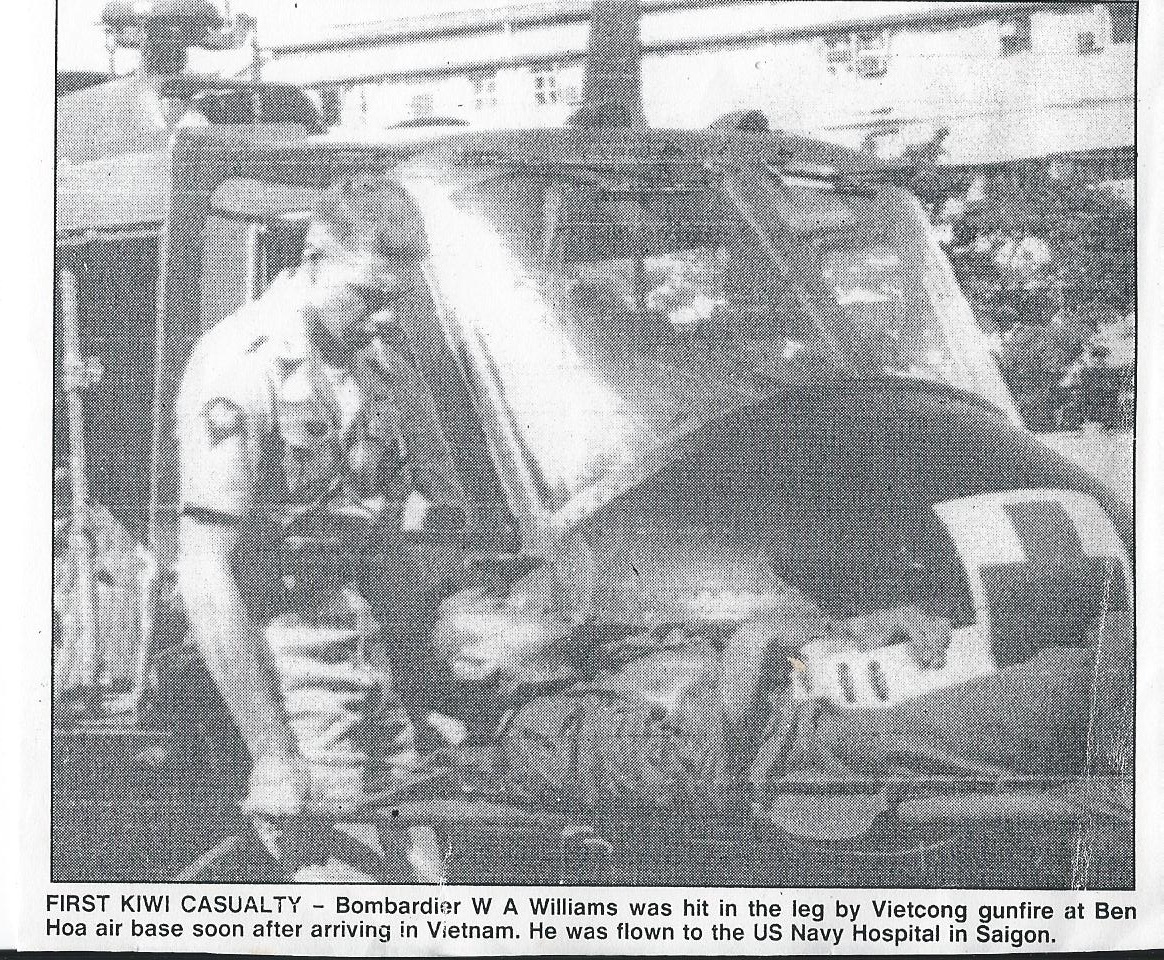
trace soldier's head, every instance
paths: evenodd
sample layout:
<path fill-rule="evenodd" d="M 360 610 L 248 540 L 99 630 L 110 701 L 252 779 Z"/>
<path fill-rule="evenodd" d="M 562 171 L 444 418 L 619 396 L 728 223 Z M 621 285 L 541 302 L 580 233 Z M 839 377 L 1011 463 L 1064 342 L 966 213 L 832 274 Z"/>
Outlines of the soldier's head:
<path fill-rule="evenodd" d="M 367 178 L 352 178 L 335 182 L 320 198 L 307 233 L 302 270 L 306 273 L 307 302 L 323 330 L 341 344 L 355 347 L 368 339 L 369 320 L 376 314 L 391 308 L 398 295 L 416 282 L 417 267 L 425 252 L 423 229 L 416 206 L 398 183 Z"/>

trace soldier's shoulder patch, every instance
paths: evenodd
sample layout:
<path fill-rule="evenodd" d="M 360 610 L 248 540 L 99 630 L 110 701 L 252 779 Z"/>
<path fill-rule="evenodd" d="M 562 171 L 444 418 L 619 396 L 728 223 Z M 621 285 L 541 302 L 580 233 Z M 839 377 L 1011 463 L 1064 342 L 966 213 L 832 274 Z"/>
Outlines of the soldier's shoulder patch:
<path fill-rule="evenodd" d="M 215 446 L 231 436 L 243 432 L 244 412 L 234 401 L 224 397 L 217 397 L 204 404 L 203 415 L 211 444 Z"/>

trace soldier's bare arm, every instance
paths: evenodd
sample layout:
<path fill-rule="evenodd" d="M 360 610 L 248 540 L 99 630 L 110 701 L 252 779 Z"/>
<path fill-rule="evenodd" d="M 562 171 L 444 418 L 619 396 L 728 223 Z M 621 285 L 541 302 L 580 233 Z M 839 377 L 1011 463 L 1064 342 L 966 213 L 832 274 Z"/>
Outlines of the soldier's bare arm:
<path fill-rule="evenodd" d="M 259 481 L 257 465 L 262 436 L 268 428 L 260 370 L 232 368 L 234 354 L 217 343 L 202 347 L 193 357 L 179 395 L 178 408 L 183 514 L 180 527 L 181 587 L 193 636 L 254 760 L 246 808 L 256 814 L 272 816 L 301 812 L 311 783 L 285 713 L 269 646 L 260 625 L 251 618 L 233 568 L 240 537 L 240 524 L 253 508 Z"/>
<path fill-rule="evenodd" d="M 247 806 L 251 812 L 271 816 L 300 813 L 309 791 L 309 777 L 291 732 L 281 700 L 267 642 L 246 611 L 243 598 L 231 569 L 231 559 L 237 546 L 238 534 L 234 527 L 184 517 L 181 522 L 182 586 L 193 636 L 222 695 L 250 750 L 254 763 Z"/>

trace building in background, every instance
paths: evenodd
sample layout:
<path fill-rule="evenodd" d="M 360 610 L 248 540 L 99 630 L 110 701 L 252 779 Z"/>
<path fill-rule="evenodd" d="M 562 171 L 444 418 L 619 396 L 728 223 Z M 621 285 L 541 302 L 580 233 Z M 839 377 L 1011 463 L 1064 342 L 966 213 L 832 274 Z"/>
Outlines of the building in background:
<path fill-rule="evenodd" d="M 1108 179 L 1127 177 L 1133 164 L 1136 5 L 1129 3 L 805 2 L 797 0 L 643 0 L 645 102 L 652 126 L 698 128 L 735 109 L 759 109 L 774 126 L 813 135 L 892 158 L 918 150 L 944 164 L 977 167 L 1052 156 L 1086 157 L 1107 167 Z M 267 48 L 264 78 L 317 90 L 345 125 L 379 127 L 410 121 L 451 117 L 485 127 L 560 125 L 579 102 L 590 5 L 584 0 L 557 1 L 345 27 L 308 42 Z"/>
<path fill-rule="evenodd" d="M 1110 347 L 1103 331 L 1125 330 L 1134 345 L 1135 271 L 1134 197 L 1136 4 L 1132 3 L 968 2 L 861 2 L 856 0 L 642 0 L 644 107 L 652 127 L 700 128 L 733 111 L 760 110 L 773 127 L 829 140 L 888 159 L 923 160 L 913 186 L 933 216 L 981 324 L 997 338 L 1003 368 L 1032 428 L 1053 429 L 1059 422 L 1057 384 L 1092 342 Z M 591 4 L 586 0 L 553 1 L 355 25 L 307 41 L 267 47 L 263 78 L 313 89 L 342 126 L 371 128 L 452 119 L 481 127 L 560 126 L 579 105 Z M 1132 366 L 1119 362 L 1130 383 Z"/>

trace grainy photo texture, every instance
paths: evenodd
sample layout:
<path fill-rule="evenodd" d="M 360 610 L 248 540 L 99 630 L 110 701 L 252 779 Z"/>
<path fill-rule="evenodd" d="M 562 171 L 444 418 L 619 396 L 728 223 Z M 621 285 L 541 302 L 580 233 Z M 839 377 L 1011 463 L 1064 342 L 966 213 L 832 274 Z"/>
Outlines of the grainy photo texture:
<path fill-rule="evenodd" d="M 641 0 L 346 5 L 202 0 L 61 0 L 57 117 L 52 880 L 1133 889 L 1132 448 L 1135 376 L 1135 4 Z M 81 21 L 104 38 L 103 62 L 74 68 Z"/>

